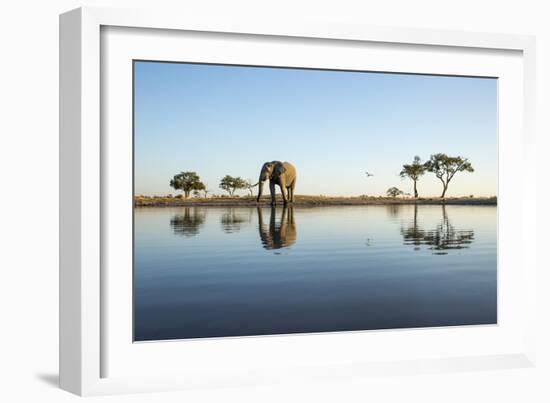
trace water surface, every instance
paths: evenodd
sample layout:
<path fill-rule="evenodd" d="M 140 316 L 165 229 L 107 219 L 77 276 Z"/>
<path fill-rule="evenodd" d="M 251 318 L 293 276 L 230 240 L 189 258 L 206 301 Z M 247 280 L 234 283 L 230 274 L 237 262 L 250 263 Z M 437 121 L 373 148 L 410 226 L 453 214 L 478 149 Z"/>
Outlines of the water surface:
<path fill-rule="evenodd" d="M 137 341 L 211 337 L 460 325 L 493 324 L 497 319 L 496 206 L 429 206 L 396 205 L 392 206 L 336 206 L 312 208 L 186 207 L 135 208 L 134 294 L 134 337 Z"/>

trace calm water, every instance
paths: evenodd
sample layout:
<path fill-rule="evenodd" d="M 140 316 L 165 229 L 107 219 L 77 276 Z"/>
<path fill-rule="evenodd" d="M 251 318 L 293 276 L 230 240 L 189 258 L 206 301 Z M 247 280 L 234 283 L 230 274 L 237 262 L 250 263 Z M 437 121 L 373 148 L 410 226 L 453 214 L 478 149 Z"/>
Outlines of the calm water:
<path fill-rule="evenodd" d="M 162 208 L 135 208 L 135 249 L 134 314 L 135 341 L 209 337 L 458 325 L 491 324 L 497 321 L 496 207 L 486 206 L 345 206 L 310 208 L 297 207 L 285 209 L 281 206 L 274 209 L 200 207 Z"/>

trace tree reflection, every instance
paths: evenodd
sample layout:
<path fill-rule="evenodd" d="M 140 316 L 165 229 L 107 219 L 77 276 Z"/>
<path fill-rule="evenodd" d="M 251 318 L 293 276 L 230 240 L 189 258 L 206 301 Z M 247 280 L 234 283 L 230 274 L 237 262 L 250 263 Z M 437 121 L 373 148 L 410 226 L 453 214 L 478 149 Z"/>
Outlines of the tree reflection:
<path fill-rule="evenodd" d="M 261 208 L 257 208 L 259 227 L 259 232 L 261 241 L 264 248 L 269 250 L 274 249 L 278 249 L 288 247 L 294 244 L 297 236 L 296 231 L 296 227 L 294 217 L 294 208 L 285 206 L 282 210 L 282 214 L 280 220 L 276 220 L 276 208 L 272 207 L 270 211 L 269 227 L 263 222 L 263 213 Z"/>
<path fill-rule="evenodd" d="M 242 211 L 238 212 L 235 208 L 229 208 L 226 212 L 222 214 L 220 221 L 221 222 L 222 230 L 227 233 L 231 233 L 238 232 L 245 223 L 250 223 L 251 219 L 250 213 L 254 210 L 250 209 L 248 210 L 249 214 L 246 214 Z"/>
<path fill-rule="evenodd" d="M 206 216 L 206 211 L 204 209 L 185 207 L 183 214 L 177 214 L 172 217 L 170 223 L 175 235 L 181 235 L 187 237 L 191 237 L 196 235 L 200 232 L 200 227 L 204 224 Z"/>
<path fill-rule="evenodd" d="M 387 214 L 392 218 L 394 218 L 398 217 L 399 213 L 400 206 L 397 204 L 387 204 L 386 207 Z"/>
<path fill-rule="evenodd" d="M 445 205 L 442 205 L 442 220 L 433 230 L 424 230 L 419 226 L 417 217 L 418 213 L 418 205 L 414 206 L 414 215 L 412 223 L 408 227 L 400 229 L 405 245 L 413 245 L 415 250 L 420 250 L 422 245 L 427 246 L 429 250 L 432 250 L 434 254 L 443 255 L 447 254 L 449 250 L 456 250 L 468 248 L 474 239 L 474 230 L 458 230 L 451 224 L 447 214 Z"/>

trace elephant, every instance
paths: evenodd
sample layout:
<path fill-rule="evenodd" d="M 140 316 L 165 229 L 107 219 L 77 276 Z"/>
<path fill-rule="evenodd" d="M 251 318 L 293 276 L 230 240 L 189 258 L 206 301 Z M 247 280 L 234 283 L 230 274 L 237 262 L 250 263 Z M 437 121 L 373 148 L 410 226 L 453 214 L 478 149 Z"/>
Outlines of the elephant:
<path fill-rule="evenodd" d="M 284 206 L 282 211 L 282 215 L 278 223 L 276 219 L 276 208 L 271 206 L 269 227 L 267 228 L 263 220 L 263 213 L 261 207 L 257 207 L 260 239 L 264 248 L 268 250 L 285 248 L 294 244 L 297 238 L 293 207 Z"/>
<path fill-rule="evenodd" d="M 286 205 L 288 201 L 294 202 L 294 191 L 296 183 L 296 170 L 293 165 L 287 162 L 273 161 L 264 163 L 261 170 L 258 183 L 259 188 L 258 191 L 257 202 L 259 202 L 263 191 L 263 183 L 269 178 L 269 182 L 271 197 L 271 204 L 275 205 L 275 185 L 277 185 L 281 188 L 281 192 L 284 204 Z"/>

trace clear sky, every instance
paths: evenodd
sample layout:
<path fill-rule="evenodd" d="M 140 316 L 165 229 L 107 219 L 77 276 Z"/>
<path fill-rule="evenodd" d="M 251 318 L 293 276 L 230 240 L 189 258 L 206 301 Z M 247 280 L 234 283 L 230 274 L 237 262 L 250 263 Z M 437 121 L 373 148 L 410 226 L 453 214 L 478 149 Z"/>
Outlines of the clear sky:
<path fill-rule="evenodd" d="M 278 160 L 292 162 L 298 173 L 296 194 L 323 195 L 383 195 L 392 185 L 412 194 L 412 181 L 398 177 L 402 164 L 411 162 L 416 154 L 426 161 L 431 154 L 440 152 L 468 157 L 475 169 L 475 173 L 459 173 L 450 184 L 447 196 L 477 195 L 481 196 L 497 195 L 497 79 L 356 72 L 224 66 L 153 62 L 135 62 L 135 194 L 162 195 L 178 193 L 168 186 L 170 179 L 179 171 L 196 171 L 210 191 L 216 194 L 225 193 L 218 186 L 221 178 L 227 174 L 257 181 L 261 166 L 266 161 Z M 441 194 L 441 183 L 432 173 L 426 173 L 417 185 L 421 197 Z M 367 179 L 364 171 L 375 175 Z"/>

